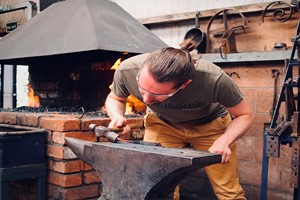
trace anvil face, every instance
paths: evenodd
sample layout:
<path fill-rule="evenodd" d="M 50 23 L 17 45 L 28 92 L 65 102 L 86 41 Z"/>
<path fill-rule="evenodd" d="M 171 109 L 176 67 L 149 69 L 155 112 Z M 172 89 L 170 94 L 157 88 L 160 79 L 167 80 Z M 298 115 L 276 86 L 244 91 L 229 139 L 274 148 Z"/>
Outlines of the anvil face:
<path fill-rule="evenodd" d="M 140 200 L 144 199 L 147 200 L 172 199 L 171 195 L 176 187 L 182 179 L 201 168 L 216 163 L 220 163 L 221 159 L 221 155 L 214 154 L 204 151 L 200 151 L 189 149 L 183 149 L 167 148 L 159 146 L 142 145 L 138 144 L 101 142 L 89 142 L 72 138 L 66 138 L 68 145 L 78 157 L 93 167 L 98 172 L 101 177 L 103 185 L 103 192 L 100 198 L 102 200 L 118 200 L 122 199 L 127 200 Z"/>

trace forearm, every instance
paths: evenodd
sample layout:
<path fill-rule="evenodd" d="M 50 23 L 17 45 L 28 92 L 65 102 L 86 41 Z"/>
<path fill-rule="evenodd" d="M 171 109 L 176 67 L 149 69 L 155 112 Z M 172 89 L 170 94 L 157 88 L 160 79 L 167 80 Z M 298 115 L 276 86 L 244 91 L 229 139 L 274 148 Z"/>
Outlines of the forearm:
<path fill-rule="evenodd" d="M 231 122 L 223 135 L 219 138 L 222 142 L 224 145 L 228 146 L 232 143 L 234 142 L 245 134 L 252 124 L 254 119 L 254 116 L 250 114 L 246 114 L 248 115 L 242 115 L 237 117 Z"/>
<path fill-rule="evenodd" d="M 108 96 L 106 100 L 105 105 L 107 113 L 111 120 L 119 116 L 124 116 L 125 111 L 126 107 L 126 102 L 121 101 L 116 99 L 109 96 Z"/>
<path fill-rule="evenodd" d="M 233 120 L 229 125 L 222 137 L 225 137 L 227 145 L 229 145 L 245 134 L 252 124 L 254 120 L 255 116 L 254 112 L 250 105 L 244 100 L 235 106 L 230 108 L 227 108 L 230 113 L 236 117 Z"/>
<path fill-rule="evenodd" d="M 222 163 L 227 163 L 231 154 L 230 145 L 245 134 L 252 124 L 254 120 L 254 113 L 252 109 L 248 104 L 247 102 L 243 100 L 242 102 L 235 106 L 230 108 L 227 108 L 229 112 L 235 116 L 235 119 L 230 123 L 225 131 L 218 139 L 214 141 L 213 145 L 209 148 L 209 151 L 213 153 L 217 153 L 222 154 Z"/>

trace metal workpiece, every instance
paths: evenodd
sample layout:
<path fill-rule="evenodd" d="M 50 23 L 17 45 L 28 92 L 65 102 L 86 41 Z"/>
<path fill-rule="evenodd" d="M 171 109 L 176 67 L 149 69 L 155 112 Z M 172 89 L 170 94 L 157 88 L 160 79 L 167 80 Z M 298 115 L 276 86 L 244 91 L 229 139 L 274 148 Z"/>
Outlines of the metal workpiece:
<path fill-rule="evenodd" d="M 158 146 L 129 143 L 93 142 L 85 141 L 67 137 L 66 140 L 68 145 L 75 154 L 81 159 L 93 167 L 101 177 L 103 187 L 103 191 L 100 200 L 117 200 L 122 199 L 157 200 L 162 199 L 164 200 L 173 199 L 173 192 L 175 188 L 179 183 L 183 179 L 194 172 L 203 167 L 221 162 L 221 155 L 210 153 L 206 151 L 200 151 L 189 149 L 181 149 L 169 148 Z"/>

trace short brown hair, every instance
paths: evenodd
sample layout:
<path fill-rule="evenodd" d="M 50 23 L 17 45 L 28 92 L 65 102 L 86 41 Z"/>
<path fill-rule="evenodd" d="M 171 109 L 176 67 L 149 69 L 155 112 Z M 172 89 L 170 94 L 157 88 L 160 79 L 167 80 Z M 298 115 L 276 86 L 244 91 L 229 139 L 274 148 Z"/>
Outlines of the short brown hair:
<path fill-rule="evenodd" d="M 167 47 L 155 51 L 149 55 L 145 61 L 144 60 L 143 68 L 147 68 L 148 72 L 152 75 L 155 80 L 160 83 L 169 82 L 174 82 L 174 87 L 177 88 L 179 87 L 188 80 L 189 80 L 191 76 L 195 69 L 193 61 L 189 52 L 183 49 L 178 49 L 171 47 Z"/>

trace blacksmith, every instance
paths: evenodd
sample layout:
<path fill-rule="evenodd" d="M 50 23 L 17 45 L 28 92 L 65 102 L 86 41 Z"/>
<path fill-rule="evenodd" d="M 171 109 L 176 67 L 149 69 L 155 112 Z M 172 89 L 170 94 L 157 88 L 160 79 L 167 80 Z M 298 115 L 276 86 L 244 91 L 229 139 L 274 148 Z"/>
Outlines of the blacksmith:
<path fill-rule="evenodd" d="M 243 190 L 239 182 L 236 146 L 235 141 L 244 135 L 254 121 L 254 114 L 252 109 L 244 98 L 240 90 L 232 80 L 222 69 L 210 62 L 203 59 L 193 60 L 190 51 L 189 47 L 193 46 L 188 42 L 180 49 L 169 47 L 161 49 L 149 54 L 144 54 L 132 57 L 124 61 L 115 73 L 111 91 L 106 100 L 106 106 L 107 112 L 111 120 L 109 127 L 124 127 L 126 124 L 126 118 L 124 117 L 125 105 L 128 95 L 132 94 L 147 105 L 148 111 L 144 118 L 145 128 L 145 132 L 144 141 L 160 143 L 164 147 L 183 148 L 190 146 L 199 150 L 205 150 L 222 155 L 222 163 L 209 166 L 205 169 L 215 193 L 219 200 L 240 200 L 245 199 Z"/>

